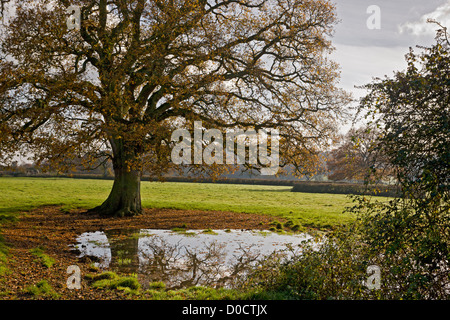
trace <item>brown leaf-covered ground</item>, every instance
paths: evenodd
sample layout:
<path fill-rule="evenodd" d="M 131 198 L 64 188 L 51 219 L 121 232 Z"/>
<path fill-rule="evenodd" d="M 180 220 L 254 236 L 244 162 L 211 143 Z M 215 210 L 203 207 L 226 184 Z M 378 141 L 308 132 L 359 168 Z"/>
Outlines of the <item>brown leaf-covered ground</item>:
<path fill-rule="evenodd" d="M 6 265 L 9 271 L 0 278 L 0 299 L 33 299 L 37 297 L 24 292 L 27 287 L 34 285 L 42 280 L 46 280 L 59 295 L 59 299 L 119 299 L 129 297 L 124 293 L 117 290 L 110 291 L 90 288 L 86 281 L 82 281 L 82 290 L 68 290 L 66 283 L 69 276 L 66 272 L 68 265 L 78 265 L 81 269 L 82 276 L 96 271 L 91 269 L 91 262 L 79 259 L 69 245 L 74 244 L 76 237 L 84 232 L 117 229 L 170 229 L 184 225 L 189 229 L 268 229 L 274 217 L 253 214 L 226 212 L 190 210 L 156 209 L 145 209 L 143 214 L 135 217 L 113 218 L 107 218 L 89 214 L 80 210 L 67 213 L 56 206 L 39 208 L 29 212 L 21 214 L 19 220 L 2 226 L 1 234 L 9 248 L 8 259 Z M 45 253 L 56 261 L 50 268 L 45 267 L 29 250 L 38 247 L 45 247 Z"/>

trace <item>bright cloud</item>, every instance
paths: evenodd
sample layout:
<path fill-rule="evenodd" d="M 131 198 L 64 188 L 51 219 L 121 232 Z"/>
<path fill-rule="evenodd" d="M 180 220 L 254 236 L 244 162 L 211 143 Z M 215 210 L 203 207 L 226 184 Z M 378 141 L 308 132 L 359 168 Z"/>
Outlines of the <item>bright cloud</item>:
<path fill-rule="evenodd" d="M 450 27 L 450 0 L 448 2 L 440 6 L 433 11 L 424 15 L 418 20 L 406 23 L 399 25 L 399 33 L 409 33 L 416 36 L 430 35 L 434 35 L 436 33 L 437 25 L 427 22 L 429 19 L 434 20 L 442 24 L 443 26 Z"/>

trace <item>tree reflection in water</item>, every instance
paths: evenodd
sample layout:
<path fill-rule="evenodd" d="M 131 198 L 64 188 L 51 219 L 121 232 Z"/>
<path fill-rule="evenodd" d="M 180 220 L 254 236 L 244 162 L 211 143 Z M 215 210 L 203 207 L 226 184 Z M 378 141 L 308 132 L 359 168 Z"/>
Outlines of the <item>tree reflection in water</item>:
<path fill-rule="evenodd" d="M 178 234 L 165 230 L 114 230 L 105 232 L 85 233 L 79 237 L 77 246 L 81 253 L 80 257 L 87 256 L 93 256 L 100 258 L 99 267 L 122 273 L 136 273 L 140 282 L 145 289 L 150 282 L 163 281 L 168 289 L 177 289 L 200 285 L 214 287 L 233 287 L 242 280 L 249 271 L 257 266 L 261 258 L 274 255 L 282 259 L 293 253 L 295 246 L 310 238 L 306 235 L 294 236 L 282 236 L 274 234 L 268 237 L 256 236 L 251 233 L 241 234 L 236 230 L 234 235 L 225 233 L 214 235 L 206 235 L 198 233 L 188 237 L 189 234 Z M 232 239 L 240 238 L 242 239 L 233 243 Z"/>

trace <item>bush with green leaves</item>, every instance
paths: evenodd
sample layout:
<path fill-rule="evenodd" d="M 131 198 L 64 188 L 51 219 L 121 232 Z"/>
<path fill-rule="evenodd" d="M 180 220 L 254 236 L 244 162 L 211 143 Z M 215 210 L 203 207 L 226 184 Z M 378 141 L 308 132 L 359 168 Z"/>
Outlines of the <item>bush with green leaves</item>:
<path fill-rule="evenodd" d="M 282 293 L 290 299 L 450 299 L 449 259 L 448 250 L 450 243 L 448 233 L 442 233 L 443 228 L 448 230 L 448 222 L 428 224 L 426 220 L 412 216 L 413 209 L 400 207 L 401 199 L 395 199 L 388 202 L 372 202 L 361 196 L 356 196 L 356 204 L 352 210 L 359 210 L 358 219 L 348 227 L 339 229 L 327 235 L 318 243 L 311 243 L 302 247 L 291 260 L 283 261 L 272 256 L 262 262 L 249 276 L 244 286 L 248 289 Z M 378 266 L 380 270 L 380 288 L 371 290 L 368 286 L 369 277 L 368 266 Z"/>
<path fill-rule="evenodd" d="M 287 260 L 273 255 L 264 260 L 260 264 L 248 277 L 244 287 L 248 290 L 254 290 L 258 289 L 262 291 L 283 293 L 287 299 L 359 299 L 376 297 L 377 293 L 368 289 L 365 284 L 367 277 L 367 267 L 373 264 L 363 244 L 359 239 L 359 235 L 355 233 L 353 227 L 342 229 L 321 238 L 302 245 L 300 249 L 293 252 L 293 258 Z"/>
<path fill-rule="evenodd" d="M 422 50 L 418 54 L 412 50 L 406 55 L 407 67 L 405 71 L 395 73 L 395 77 L 377 81 L 365 87 L 371 91 L 362 101 L 361 107 L 374 117 L 373 123 L 384 131 L 378 136 L 377 151 L 391 166 L 403 195 L 388 202 L 366 202 L 360 199 L 354 210 L 360 214 L 363 239 L 373 255 L 378 254 L 386 269 L 385 286 L 390 289 L 386 296 L 394 298 L 427 299 L 449 298 L 450 286 L 450 145 L 450 44 L 447 29 L 438 23 L 439 27 L 436 44 L 430 47 L 418 47 Z"/>
<path fill-rule="evenodd" d="M 249 277 L 248 286 L 268 291 L 285 291 L 290 298 L 317 299 L 450 299 L 450 51 L 450 44 L 446 28 L 438 31 L 437 44 L 417 54 L 412 50 L 406 57 L 408 66 L 405 72 L 397 72 L 393 78 L 379 79 L 365 87 L 371 91 L 362 101 L 361 107 L 369 111 L 368 115 L 374 115 L 373 125 L 382 129 L 373 152 L 389 165 L 396 178 L 401 195 L 386 201 L 363 195 L 354 196 L 354 206 L 347 210 L 358 217 L 350 226 L 329 234 L 319 248 L 307 247 L 294 259 L 285 263 L 278 264 L 268 260 Z M 380 272 L 380 289 L 370 291 L 365 284 L 368 279 L 367 268 L 371 265 L 378 265 Z M 367 182 L 377 181 L 376 177 L 368 177 Z"/>
<path fill-rule="evenodd" d="M 362 242 L 367 246 L 367 254 L 381 267 L 383 277 L 382 296 L 387 299 L 450 299 L 450 224 L 448 211 L 435 210 L 431 208 L 426 208 L 412 199 L 398 198 L 385 202 L 367 202 L 360 198 L 354 210 L 359 210 L 359 232 Z"/>

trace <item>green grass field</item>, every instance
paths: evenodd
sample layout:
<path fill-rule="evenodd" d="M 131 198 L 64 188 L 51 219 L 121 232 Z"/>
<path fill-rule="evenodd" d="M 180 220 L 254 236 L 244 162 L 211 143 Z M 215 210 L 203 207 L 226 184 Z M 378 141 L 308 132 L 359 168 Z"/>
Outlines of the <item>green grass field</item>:
<path fill-rule="evenodd" d="M 353 217 L 348 213 L 343 213 L 344 208 L 352 203 L 346 195 L 332 194 L 321 194 L 290 192 L 291 187 L 279 186 L 245 185 L 199 183 L 153 182 L 143 181 L 141 187 L 143 206 L 149 208 L 195 209 L 204 210 L 217 210 L 263 214 L 291 219 L 304 226 L 327 228 L 351 221 Z M 24 178 L 0 177 L 0 214 L 7 214 L 30 209 L 46 205 L 60 205 L 65 209 L 84 208 L 92 208 L 102 203 L 108 195 L 113 182 L 108 180 L 57 178 Z"/>

